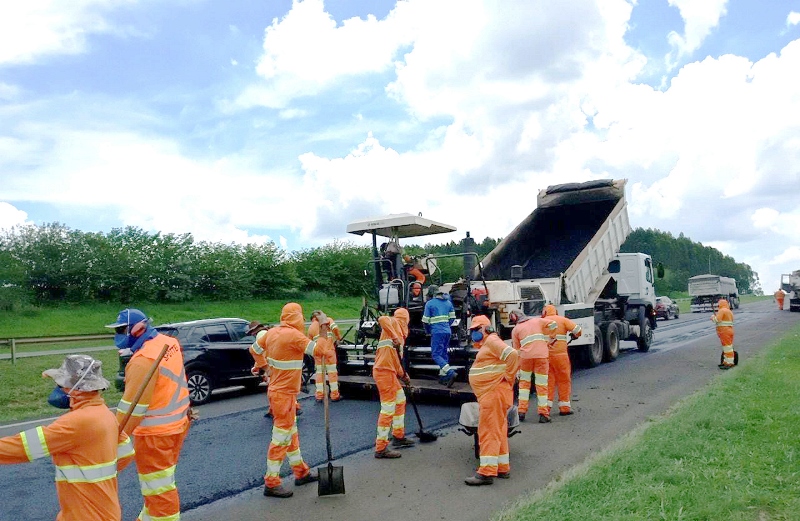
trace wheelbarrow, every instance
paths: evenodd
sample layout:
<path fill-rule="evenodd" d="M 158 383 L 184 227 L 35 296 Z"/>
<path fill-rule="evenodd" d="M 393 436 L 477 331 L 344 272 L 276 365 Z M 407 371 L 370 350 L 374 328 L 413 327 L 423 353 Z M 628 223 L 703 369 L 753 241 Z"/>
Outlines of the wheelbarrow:
<path fill-rule="evenodd" d="M 475 402 L 462 403 L 459 420 L 460 431 L 468 435 L 473 437 L 475 459 L 480 459 L 480 449 L 478 432 L 479 410 L 479 404 Z M 507 412 L 508 430 L 507 437 L 510 438 L 522 431 L 517 429 L 520 423 L 517 405 L 512 405 Z"/>

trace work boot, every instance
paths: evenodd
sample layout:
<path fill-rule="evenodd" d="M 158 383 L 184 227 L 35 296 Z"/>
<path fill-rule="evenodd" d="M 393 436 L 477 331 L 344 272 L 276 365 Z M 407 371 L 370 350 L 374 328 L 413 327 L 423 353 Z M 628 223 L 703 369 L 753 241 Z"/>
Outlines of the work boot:
<path fill-rule="evenodd" d="M 465 483 L 470 486 L 474 486 L 491 485 L 493 482 L 493 477 L 489 476 L 485 476 L 477 473 L 473 476 L 465 479 Z"/>
<path fill-rule="evenodd" d="M 564 416 L 573 415 L 574 413 L 574 411 L 570 410 L 568 411 L 560 411 L 559 414 L 560 416 Z"/>
<path fill-rule="evenodd" d="M 496 477 L 500 479 L 508 479 L 512 476 L 510 476 L 510 471 L 508 472 L 498 472 L 497 476 Z"/>
<path fill-rule="evenodd" d="M 524 422 L 526 417 L 526 413 L 522 412 L 524 413 L 518 413 L 519 420 L 520 422 Z"/>
<path fill-rule="evenodd" d="M 293 491 L 285 489 L 281 484 L 275 487 L 268 487 L 265 485 L 263 493 L 264 497 L 268 497 L 287 498 L 293 496 Z"/>
<path fill-rule="evenodd" d="M 731 364 L 721 364 L 719 367 L 720 369 L 727 370 L 732 368 L 734 366 Z"/>
<path fill-rule="evenodd" d="M 544 415 L 541 414 L 540 413 L 538 422 L 541 423 L 550 423 L 551 421 L 552 420 L 548 417 Z"/>
<path fill-rule="evenodd" d="M 342 399 L 341 395 L 339 394 L 331 394 L 330 399 L 330 401 L 335 402 L 341 401 Z"/>
<path fill-rule="evenodd" d="M 319 481 L 318 475 L 310 471 L 307 475 L 303 477 L 295 479 L 295 486 L 301 486 L 310 483 Z"/>
<path fill-rule="evenodd" d="M 387 448 L 381 451 L 375 451 L 375 459 L 393 459 L 400 458 L 401 454 L 399 452 L 393 451 Z"/>
<path fill-rule="evenodd" d="M 455 371 L 451 370 L 444 376 L 440 378 L 440 383 L 448 388 L 452 388 L 453 385 L 456 379 L 456 375 Z"/>
<path fill-rule="evenodd" d="M 403 438 L 397 438 L 393 439 L 392 443 L 392 447 L 397 448 L 407 448 L 415 446 L 415 441 L 409 439 L 405 437 Z"/>
<path fill-rule="evenodd" d="M 264 415 L 265 418 L 273 418 L 271 410 L 268 410 Z"/>

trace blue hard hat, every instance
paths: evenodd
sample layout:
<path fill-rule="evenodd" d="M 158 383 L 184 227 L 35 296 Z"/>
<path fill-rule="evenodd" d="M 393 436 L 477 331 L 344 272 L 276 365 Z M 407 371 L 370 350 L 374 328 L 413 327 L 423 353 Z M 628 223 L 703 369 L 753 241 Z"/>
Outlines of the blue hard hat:
<path fill-rule="evenodd" d="M 104 326 L 107 328 L 115 328 L 123 326 L 130 326 L 138 323 L 147 320 L 146 315 L 140 310 L 132 308 L 122 310 L 118 315 L 117 319 L 114 323 Z"/>

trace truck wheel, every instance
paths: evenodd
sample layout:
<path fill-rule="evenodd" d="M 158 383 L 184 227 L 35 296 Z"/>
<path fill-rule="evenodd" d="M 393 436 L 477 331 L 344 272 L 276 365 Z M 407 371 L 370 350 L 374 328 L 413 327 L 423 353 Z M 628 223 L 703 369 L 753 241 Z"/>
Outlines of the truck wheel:
<path fill-rule="evenodd" d="M 586 366 L 590 368 L 594 367 L 600 364 L 603 360 L 604 351 L 602 334 L 599 327 L 595 327 L 594 344 L 585 346 L 585 355 L 584 357 Z"/>
<path fill-rule="evenodd" d="M 640 317 L 640 335 L 637 341 L 637 347 L 639 351 L 646 352 L 650 349 L 653 337 L 652 327 L 649 319 L 645 315 L 645 308 L 640 308 L 639 319 Z"/>
<path fill-rule="evenodd" d="M 603 362 L 612 362 L 616 360 L 619 354 L 619 333 L 616 324 L 612 323 L 607 326 L 606 332 L 603 338 Z"/>

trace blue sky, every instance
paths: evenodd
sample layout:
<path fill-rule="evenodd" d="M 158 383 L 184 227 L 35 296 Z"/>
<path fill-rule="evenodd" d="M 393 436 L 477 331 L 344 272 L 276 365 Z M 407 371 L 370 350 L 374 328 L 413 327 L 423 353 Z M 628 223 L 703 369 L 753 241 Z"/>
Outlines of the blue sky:
<path fill-rule="evenodd" d="M 753 0 L 577 0 L 564 4 L 543 1 L 439 0 L 368 1 L 140 0 L 29 0 L 0 7 L 0 228 L 57 221 L 80 231 L 102 231 L 131 224 L 154 232 L 191 233 L 199 240 L 230 242 L 275 242 L 291 250 L 342 240 L 362 240 L 344 233 L 346 222 L 388 213 L 412 212 L 457 226 L 460 231 L 439 240 L 505 235 L 535 207 L 535 194 L 547 185 L 601 178 L 627 178 L 631 224 L 684 234 L 753 265 L 769 291 L 783 272 L 800 268 L 800 212 L 795 197 L 800 185 L 800 103 L 794 78 L 800 67 L 800 0 L 760 2 Z"/>

